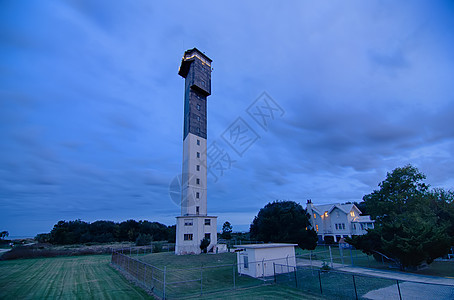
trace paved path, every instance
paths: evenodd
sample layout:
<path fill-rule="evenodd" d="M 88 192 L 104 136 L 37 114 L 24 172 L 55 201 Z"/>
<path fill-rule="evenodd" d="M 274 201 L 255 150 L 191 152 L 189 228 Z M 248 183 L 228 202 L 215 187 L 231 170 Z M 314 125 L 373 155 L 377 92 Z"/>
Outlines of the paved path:
<path fill-rule="evenodd" d="M 390 271 L 374 269 L 357 267 L 353 267 L 337 263 L 333 263 L 334 269 L 341 271 L 371 276 L 391 279 L 395 279 L 405 281 L 409 281 L 421 283 L 440 284 L 454 286 L 454 279 L 442 277 L 430 276 L 405 273 L 397 271 Z M 310 266 L 321 267 L 323 262 L 314 260 L 311 261 L 306 259 L 297 259 L 297 266 Z"/>

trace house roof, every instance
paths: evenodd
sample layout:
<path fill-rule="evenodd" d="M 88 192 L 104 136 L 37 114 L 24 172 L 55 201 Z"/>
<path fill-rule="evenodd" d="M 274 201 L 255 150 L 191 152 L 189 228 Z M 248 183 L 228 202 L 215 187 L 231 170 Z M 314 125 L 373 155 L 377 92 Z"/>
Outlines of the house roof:
<path fill-rule="evenodd" d="M 369 215 L 365 215 L 367 216 L 358 216 L 353 219 L 352 222 L 363 223 L 368 223 L 375 222 L 375 220 L 371 220 Z"/>
<path fill-rule="evenodd" d="M 278 243 L 270 243 L 266 244 L 258 244 L 240 245 L 236 245 L 237 248 L 254 249 L 271 248 L 286 247 L 290 247 L 297 246 L 297 244 Z"/>
<path fill-rule="evenodd" d="M 361 213 L 359 209 L 353 204 L 344 204 L 336 203 L 336 204 L 316 205 L 312 206 L 312 209 L 320 215 L 324 214 L 327 211 L 329 213 L 336 208 L 340 209 L 342 211 L 347 214 L 350 213 L 350 212 L 353 208 L 354 207 Z"/>

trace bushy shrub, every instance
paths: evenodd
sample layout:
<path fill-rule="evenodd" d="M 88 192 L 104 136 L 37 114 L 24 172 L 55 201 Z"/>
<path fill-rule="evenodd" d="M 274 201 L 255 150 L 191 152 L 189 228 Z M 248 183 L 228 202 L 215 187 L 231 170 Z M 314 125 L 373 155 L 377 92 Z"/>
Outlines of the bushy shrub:
<path fill-rule="evenodd" d="M 141 246 L 150 245 L 150 244 L 152 241 L 152 236 L 148 234 L 139 234 L 139 235 L 136 240 L 136 246 Z"/>

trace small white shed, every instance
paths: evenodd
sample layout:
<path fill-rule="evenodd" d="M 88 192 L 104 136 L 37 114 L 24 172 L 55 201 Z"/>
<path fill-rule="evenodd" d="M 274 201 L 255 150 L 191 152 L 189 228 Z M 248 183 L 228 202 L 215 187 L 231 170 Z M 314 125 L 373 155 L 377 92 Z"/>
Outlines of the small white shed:
<path fill-rule="evenodd" d="M 295 248 L 296 244 L 271 243 L 269 244 L 254 244 L 237 246 L 237 255 L 238 271 L 240 275 L 247 275 L 255 278 L 272 276 L 276 273 L 282 273 L 293 272 L 296 265 L 295 252 Z"/>

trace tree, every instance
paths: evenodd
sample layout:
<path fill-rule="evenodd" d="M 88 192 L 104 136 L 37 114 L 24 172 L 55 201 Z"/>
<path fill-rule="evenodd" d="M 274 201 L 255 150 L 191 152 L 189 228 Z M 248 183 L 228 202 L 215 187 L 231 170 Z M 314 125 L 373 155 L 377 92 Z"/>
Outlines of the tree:
<path fill-rule="evenodd" d="M 439 216 L 448 210 L 441 207 L 444 206 L 449 207 L 446 199 L 450 194 L 440 190 L 430 191 L 428 185 L 423 182 L 426 177 L 415 167 L 408 165 L 402 168 L 398 168 L 387 174 L 386 179 L 379 184 L 380 189 L 373 192 L 363 197 L 365 207 L 375 220 L 375 228 L 368 230 L 368 234 L 345 239 L 346 241 L 367 254 L 378 254 L 386 257 L 398 263 L 401 269 L 412 266 L 416 266 L 425 261 L 430 264 L 436 258 L 442 256 L 448 252 L 451 241 L 447 230 L 451 224 L 447 213 L 445 222 Z M 434 207 L 440 208 L 438 212 Z"/>
<path fill-rule="evenodd" d="M 140 228 L 140 223 L 132 219 L 129 220 L 125 221 L 124 221 L 119 224 L 119 240 L 122 241 L 135 241 L 137 238 L 139 234 Z"/>
<path fill-rule="evenodd" d="M 389 220 L 406 212 L 413 210 L 421 205 L 428 190 L 429 186 L 422 181 L 427 178 L 424 174 L 420 173 L 418 169 L 410 165 L 408 165 L 402 168 L 397 168 L 392 171 L 392 173 L 387 173 L 386 179 L 379 184 L 380 189 L 373 192 L 363 197 L 364 205 L 372 218 L 379 222 L 383 220 Z"/>
<path fill-rule="evenodd" d="M 279 242 L 296 243 L 303 249 L 308 249 L 312 250 L 316 247 L 317 235 L 310 222 L 310 217 L 306 210 L 299 204 L 292 201 L 275 201 L 264 206 L 254 219 L 250 227 L 251 238 L 254 239 L 266 242 Z"/>
<path fill-rule="evenodd" d="M 227 221 L 223 224 L 221 236 L 223 239 L 230 240 L 232 237 L 232 224 L 231 226 L 230 222 Z"/>
<path fill-rule="evenodd" d="M 141 246 L 150 245 L 152 241 L 152 236 L 148 234 L 144 234 L 140 233 L 136 240 L 136 246 Z"/>
<path fill-rule="evenodd" d="M 207 238 L 205 238 L 201 240 L 201 242 L 200 246 L 199 246 L 202 252 L 205 253 L 207 252 L 207 247 L 209 246 L 210 242 Z"/>
<path fill-rule="evenodd" d="M 7 237 L 9 236 L 9 232 L 7 231 L 4 231 L 0 232 L 0 237 L 2 240 Z"/>

